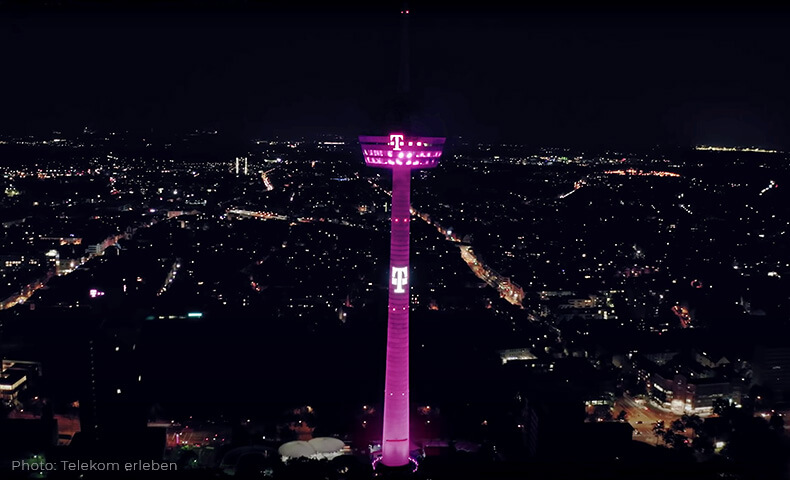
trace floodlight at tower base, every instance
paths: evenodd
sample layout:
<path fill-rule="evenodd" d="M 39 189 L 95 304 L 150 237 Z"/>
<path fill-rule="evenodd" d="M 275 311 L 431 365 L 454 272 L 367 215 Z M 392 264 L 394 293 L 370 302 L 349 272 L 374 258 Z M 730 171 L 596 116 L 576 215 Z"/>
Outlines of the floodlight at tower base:
<path fill-rule="evenodd" d="M 419 466 L 417 461 L 413 457 L 408 457 L 408 462 L 406 465 L 396 466 L 390 466 L 384 465 L 381 461 L 382 457 L 378 457 L 373 462 L 374 477 L 383 480 L 406 480 L 414 478 Z"/>

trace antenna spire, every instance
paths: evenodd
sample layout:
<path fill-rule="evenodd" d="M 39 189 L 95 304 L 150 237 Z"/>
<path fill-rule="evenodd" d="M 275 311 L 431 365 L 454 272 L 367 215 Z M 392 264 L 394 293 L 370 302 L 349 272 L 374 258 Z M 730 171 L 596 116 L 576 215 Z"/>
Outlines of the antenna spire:
<path fill-rule="evenodd" d="M 410 91 L 410 73 L 409 69 L 410 65 L 409 36 L 409 9 L 407 4 L 404 4 L 401 13 L 401 49 L 400 66 L 398 88 L 398 93 L 403 94 L 408 94 Z"/>

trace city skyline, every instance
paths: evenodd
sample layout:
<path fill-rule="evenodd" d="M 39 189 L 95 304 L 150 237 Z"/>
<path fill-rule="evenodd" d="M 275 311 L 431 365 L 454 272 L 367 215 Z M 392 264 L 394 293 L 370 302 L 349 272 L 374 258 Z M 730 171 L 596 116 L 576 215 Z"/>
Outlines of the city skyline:
<path fill-rule="evenodd" d="M 0 40 L 9 45 L 0 86 L 7 93 L 0 118 L 0 478 L 22 479 L 325 480 L 577 479 L 582 480 L 787 480 L 790 475 L 790 152 L 784 38 L 789 16 L 778 9 L 512 5 L 286 4 L 245 0 L 180 2 L 0 1 Z"/>
<path fill-rule="evenodd" d="M 390 162 L 385 150 L 336 139 L 312 141 L 250 140 L 215 160 L 192 157 L 215 133 L 192 133 L 150 146 L 143 137 L 86 132 L 47 143 L 6 137 L 0 147 L 3 163 L 0 343 L 9 432 L 28 424 L 4 450 L 7 461 L 20 461 L 20 448 L 36 448 L 50 458 L 112 459 L 120 446 L 126 463 L 148 458 L 177 463 L 183 477 L 212 474 L 221 460 L 205 452 L 258 448 L 265 469 L 300 468 L 288 457 L 306 455 L 324 436 L 338 437 L 348 448 L 336 470 L 369 468 L 381 439 L 387 297 L 394 284 L 386 255 L 392 217 L 389 175 L 362 162 Z M 422 474 L 440 477 L 471 461 L 487 472 L 512 468 L 538 477 L 560 467 L 579 477 L 593 457 L 616 469 L 623 455 L 635 464 L 658 461 L 657 475 L 673 474 L 673 465 L 718 471 L 716 465 L 751 467 L 750 457 L 775 470 L 786 394 L 787 336 L 790 301 L 787 296 L 787 152 L 705 149 L 589 154 L 574 150 L 454 143 L 443 147 L 450 160 L 413 175 L 411 230 L 414 246 L 408 270 L 411 356 L 410 423 Z M 52 406 L 62 446 L 47 446 L 34 436 L 48 406 Z M 744 437 L 719 426 L 721 418 L 748 423 L 751 449 L 740 450 Z M 611 429 L 613 444 L 591 440 Z M 203 452 L 193 468 L 184 466 L 192 452 Z M 222 389 L 205 392 L 215 379 L 222 379 Z M 692 450 L 704 460 L 683 464 Z M 443 454 L 455 460 L 442 468 Z"/>

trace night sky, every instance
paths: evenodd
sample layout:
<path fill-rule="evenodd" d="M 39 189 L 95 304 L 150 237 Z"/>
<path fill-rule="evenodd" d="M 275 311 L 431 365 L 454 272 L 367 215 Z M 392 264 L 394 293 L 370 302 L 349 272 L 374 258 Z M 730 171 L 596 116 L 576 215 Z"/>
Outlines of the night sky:
<path fill-rule="evenodd" d="M 436 133 L 486 141 L 516 142 L 549 146 L 630 146 L 716 144 L 790 148 L 788 109 L 788 13 L 775 11 L 635 10 L 565 8 L 520 10 L 483 2 L 478 6 L 440 8 L 411 2 L 412 85 L 420 118 Z M 229 2 L 233 9 L 206 2 L 187 8 L 185 3 L 151 3 L 141 7 L 98 8 L 92 3 L 57 5 L 43 2 L 36 8 L 19 9 L 17 5 L 0 2 L 0 41 L 4 47 L 0 83 L 3 99 L 0 134 L 80 130 L 85 126 L 101 129 L 153 129 L 164 132 L 211 128 L 253 137 L 376 133 L 397 87 L 399 4 L 357 9 L 309 5 L 266 7 L 250 2 Z"/>

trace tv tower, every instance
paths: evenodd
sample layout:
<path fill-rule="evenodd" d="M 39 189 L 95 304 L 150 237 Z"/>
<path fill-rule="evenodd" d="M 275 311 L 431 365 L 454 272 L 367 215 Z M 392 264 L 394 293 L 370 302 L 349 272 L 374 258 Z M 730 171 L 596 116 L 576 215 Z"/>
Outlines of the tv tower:
<path fill-rule="evenodd" d="M 409 269 L 410 203 L 410 182 L 412 169 L 431 168 L 437 166 L 446 138 L 414 136 L 406 130 L 408 113 L 401 110 L 399 130 L 384 136 L 360 136 L 359 140 L 366 166 L 392 169 L 391 247 L 390 262 L 387 340 L 381 463 L 388 467 L 408 469 L 412 460 L 409 456 L 410 433 L 409 428 Z M 408 35 L 408 11 L 405 7 L 401 12 L 403 24 L 402 34 L 400 71 L 398 89 L 403 101 L 409 92 Z"/>

